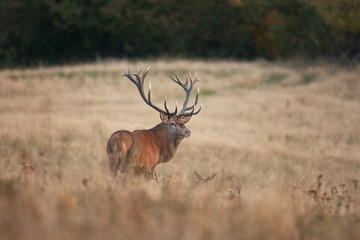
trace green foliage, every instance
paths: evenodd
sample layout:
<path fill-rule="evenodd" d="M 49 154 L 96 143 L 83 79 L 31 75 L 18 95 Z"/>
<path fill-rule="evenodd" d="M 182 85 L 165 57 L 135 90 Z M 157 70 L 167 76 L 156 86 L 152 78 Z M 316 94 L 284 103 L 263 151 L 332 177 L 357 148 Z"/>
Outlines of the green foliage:
<path fill-rule="evenodd" d="M 360 26 L 357 20 L 360 6 L 359 1 L 338 0 L 329 2 L 317 0 L 227 0 L 200 0 L 196 1 L 184 0 L 177 1 L 155 0 L 65 0 L 61 1 L 55 0 L 3 0 L 0 4 L 0 67 L 58 63 L 92 60 L 98 57 L 137 58 L 150 56 L 176 56 L 185 57 L 254 59 L 260 57 L 271 59 L 299 56 L 312 57 L 332 57 L 342 56 L 346 58 L 356 56 L 360 51 Z"/>
<path fill-rule="evenodd" d="M 264 83 L 269 84 L 273 84 L 281 82 L 287 78 L 287 74 L 275 72 L 276 73 L 271 73 L 264 81 Z"/>
<path fill-rule="evenodd" d="M 329 33 L 332 39 L 336 40 L 336 44 L 335 53 L 340 56 L 339 61 L 350 61 L 350 64 L 360 60 L 360 23 L 359 19 L 360 15 L 360 0 L 344 0 L 328 1 L 312 0 L 308 0 L 317 9 L 324 21 L 329 27 Z"/>
<path fill-rule="evenodd" d="M 305 73 L 302 75 L 302 79 L 301 83 L 306 84 L 308 84 L 312 82 L 316 79 L 316 74 L 314 73 Z"/>
<path fill-rule="evenodd" d="M 217 93 L 213 90 L 209 89 L 204 89 L 200 92 L 200 96 L 210 96 L 215 94 Z"/>

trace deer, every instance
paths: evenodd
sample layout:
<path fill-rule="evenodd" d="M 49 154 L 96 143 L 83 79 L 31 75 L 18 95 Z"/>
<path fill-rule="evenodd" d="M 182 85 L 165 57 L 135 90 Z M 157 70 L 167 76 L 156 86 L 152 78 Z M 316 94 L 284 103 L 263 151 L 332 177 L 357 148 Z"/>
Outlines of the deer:
<path fill-rule="evenodd" d="M 198 101 L 200 90 L 198 86 L 194 103 L 188 107 L 189 99 L 194 85 L 200 80 L 195 72 L 194 79 L 190 72 L 183 83 L 176 74 L 175 77 L 169 77 L 185 91 L 185 99 L 181 110 L 178 112 L 177 101 L 174 112 L 170 112 L 167 106 L 166 96 L 164 102 L 164 109 L 153 104 L 151 100 L 151 83 L 149 82 L 148 93 L 146 97 L 144 90 L 144 81 L 149 71 L 150 65 L 142 69 L 138 69 L 137 73 L 131 73 L 130 68 L 122 75 L 129 79 L 136 86 L 141 97 L 147 105 L 159 112 L 161 122 L 151 129 L 130 131 L 126 130 L 120 130 L 112 133 L 107 143 L 107 153 L 109 160 L 110 176 L 116 180 L 119 171 L 125 175 L 143 175 L 147 179 L 153 179 L 157 182 L 157 176 L 154 170 L 157 165 L 161 163 L 167 163 L 174 157 L 180 144 L 184 138 L 190 137 L 191 132 L 185 125 L 192 117 L 201 111 L 201 106 L 195 111 Z"/>

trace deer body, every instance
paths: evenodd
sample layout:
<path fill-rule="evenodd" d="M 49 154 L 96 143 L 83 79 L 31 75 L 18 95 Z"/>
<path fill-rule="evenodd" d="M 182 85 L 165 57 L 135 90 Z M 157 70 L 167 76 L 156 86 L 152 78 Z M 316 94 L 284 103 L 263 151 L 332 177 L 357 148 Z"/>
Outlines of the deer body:
<path fill-rule="evenodd" d="M 109 159 L 109 164 L 111 176 L 115 178 L 119 172 L 129 174 L 143 174 L 148 178 L 152 178 L 155 166 L 160 163 L 165 163 L 171 160 L 174 156 L 181 141 L 185 138 L 190 137 L 191 131 L 185 127 L 185 123 L 189 121 L 192 116 L 198 113 L 200 109 L 194 113 L 194 108 L 197 102 L 198 94 L 194 105 L 190 107 L 186 106 L 193 85 L 193 81 L 190 76 L 191 86 L 187 87 L 188 80 L 185 85 L 176 77 L 178 81 L 172 79 L 179 84 L 185 89 L 187 96 L 182 111 L 177 115 L 177 107 L 173 113 L 169 112 L 166 106 L 166 100 L 164 104 L 166 111 L 162 110 L 151 103 L 150 96 L 150 89 L 148 95 L 147 99 L 143 92 L 143 82 L 149 68 L 146 68 L 133 75 L 138 79 L 134 80 L 129 73 L 125 74 L 138 88 L 140 94 L 146 103 L 160 112 L 160 118 L 162 122 L 150 129 L 146 130 L 136 130 L 132 132 L 125 130 L 115 131 L 110 137 L 107 143 L 107 152 Z M 194 85 L 198 79 L 194 79 Z M 185 112 L 191 110 L 190 114 Z"/>

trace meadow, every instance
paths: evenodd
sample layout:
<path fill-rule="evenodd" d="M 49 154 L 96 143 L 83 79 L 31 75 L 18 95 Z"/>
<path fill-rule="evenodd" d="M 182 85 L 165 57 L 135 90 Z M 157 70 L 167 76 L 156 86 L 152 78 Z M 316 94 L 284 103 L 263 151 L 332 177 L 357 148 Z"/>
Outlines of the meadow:
<path fill-rule="evenodd" d="M 360 66 L 348 69 L 322 62 L 306 63 L 299 61 L 272 63 L 258 60 L 253 62 L 165 60 L 147 61 L 108 61 L 74 65 L 0 71 L 0 239 L 265 239 L 359 239 L 360 232 Z M 144 103 L 133 84 L 122 75 L 129 67 L 133 70 L 148 65 L 152 65 L 146 80 L 151 80 L 153 101 L 160 107 L 166 94 L 169 108 L 184 100 L 183 90 L 169 79 L 169 75 L 177 74 L 183 80 L 187 72 L 198 72 L 202 111 L 191 119 L 187 126 L 192 132 L 192 136 L 182 142 L 174 159 L 155 168 L 159 181 L 146 181 L 140 177 L 129 178 L 124 184 L 120 175 L 116 181 L 110 178 L 106 150 L 106 143 L 111 133 L 120 129 L 134 130 L 151 128 L 160 122 L 159 114 Z M 204 177 L 217 173 L 213 180 L 196 186 L 195 170 Z"/>

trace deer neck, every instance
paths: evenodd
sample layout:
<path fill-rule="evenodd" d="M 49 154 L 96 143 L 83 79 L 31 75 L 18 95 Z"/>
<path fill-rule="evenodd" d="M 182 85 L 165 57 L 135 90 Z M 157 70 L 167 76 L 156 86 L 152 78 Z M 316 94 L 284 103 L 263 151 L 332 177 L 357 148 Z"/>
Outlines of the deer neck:
<path fill-rule="evenodd" d="M 173 136 L 169 133 L 166 130 L 164 123 L 160 123 L 150 130 L 156 137 L 158 141 L 160 149 L 159 163 L 163 163 L 167 162 L 173 158 L 176 152 L 178 147 L 182 140 L 182 138 L 179 138 L 175 136 Z"/>

